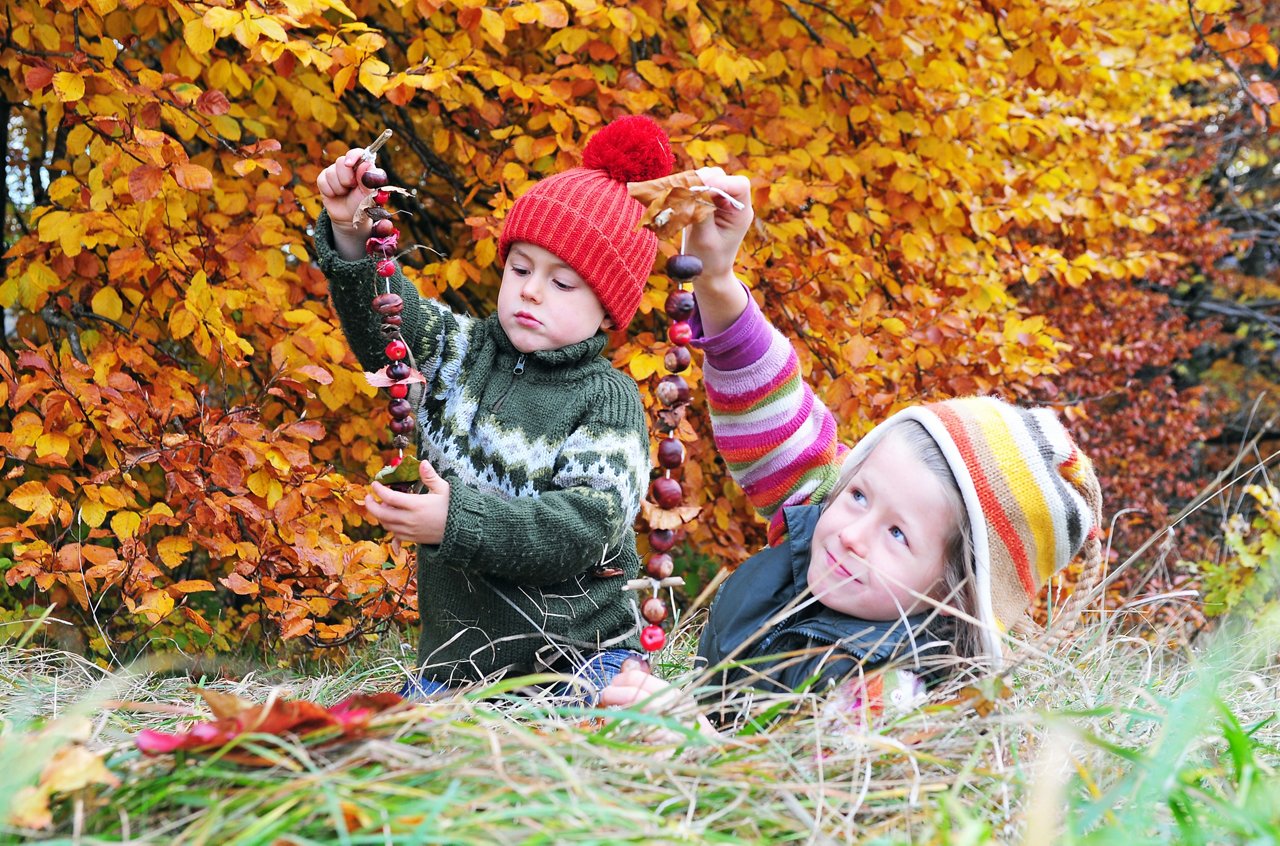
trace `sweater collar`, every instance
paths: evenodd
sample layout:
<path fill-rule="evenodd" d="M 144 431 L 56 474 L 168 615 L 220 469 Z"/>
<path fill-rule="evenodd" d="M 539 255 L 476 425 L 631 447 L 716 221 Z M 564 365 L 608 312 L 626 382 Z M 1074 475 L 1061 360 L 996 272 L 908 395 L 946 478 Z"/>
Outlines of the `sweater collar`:
<path fill-rule="evenodd" d="M 522 353 L 513 345 L 495 313 L 489 319 L 493 336 L 500 351 L 513 357 L 525 356 L 526 360 L 536 362 L 548 368 L 557 369 L 587 362 L 601 355 L 608 342 L 608 335 L 602 331 L 585 340 L 559 348 L 547 350 L 540 350 L 529 353 Z"/>

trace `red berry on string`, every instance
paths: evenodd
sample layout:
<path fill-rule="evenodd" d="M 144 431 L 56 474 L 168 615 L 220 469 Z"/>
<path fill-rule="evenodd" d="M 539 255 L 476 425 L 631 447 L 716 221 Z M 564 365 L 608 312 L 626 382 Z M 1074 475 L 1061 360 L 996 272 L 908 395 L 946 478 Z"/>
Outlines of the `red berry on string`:
<path fill-rule="evenodd" d="M 650 556 L 646 563 L 646 573 L 649 577 L 661 580 L 670 577 L 674 569 L 674 562 L 671 556 L 666 553 L 657 553 Z"/>
<path fill-rule="evenodd" d="M 675 541 L 675 532 L 670 529 L 655 529 L 650 531 L 649 536 L 650 547 L 656 552 L 666 552 L 673 548 Z"/>
<path fill-rule="evenodd" d="M 402 399 L 407 397 L 408 391 L 408 385 L 404 383 L 394 383 L 389 388 L 389 393 L 393 398 Z"/>
<path fill-rule="evenodd" d="M 382 238 L 388 237 L 399 232 L 391 219 L 381 219 L 374 222 L 372 230 L 375 236 Z"/>
<path fill-rule="evenodd" d="M 696 302 L 694 295 L 691 291 L 683 290 L 674 290 L 668 294 L 664 306 L 665 313 L 673 320 L 686 320 L 694 313 Z"/>
<path fill-rule="evenodd" d="M 660 626 L 654 625 L 648 625 L 641 631 L 640 640 L 643 649 L 648 652 L 656 652 L 664 647 L 666 636 L 664 631 Z"/>
<path fill-rule="evenodd" d="M 668 375 L 661 379 L 655 389 L 655 395 L 664 406 L 669 407 L 689 402 L 690 397 L 690 389 L 683 377 L 676 375 Z"/>
<path fill-rule="evenodd" d="M 388 465 L 393 468 L 398 467 L 402 461 L 402 455 L 395 455 L 388 463 Z"/>
<path fill-rule="evenodd" d="M 685 461 L 685 448 L 682 442 L 674 437 L 669 437 L 662 440 L 658 446 L 657 457 L 658 462 L 663 468 L 672 469 L 678 467 Z"/>
<path fill-rule="evenodd" d="M 389 342 L 385 349 L 386 357 L 394 361 L 397 361 L 406 358 L 409 349 L 403 340 L 397 339 Z"/>
<path fill-rule="evenodd" d="M 376 265 L 375 270 L 378 276 L 384 277 L 390 277 L 395 273 L 396 267 L 395 262 L 389 259 L 380 260 Z"/>
<path fill-rule="evenodd" d="M 669 258 L 666 263 L 665 270 L 668 275 L 675 279 L 683 281 L 692 279 L 700 274 L 704 268 L 702 262 L 696 255 L 680 254 Z"/>
<path fill-rule="evenodd" d="M 685 321 L 678 321 L 670 325 L 668 331 L 668 338 L 672 343 L 680 345 L 686 345 L 690 343 L 693 336 L 692 329 L 689 323 Z"/>
<path fill-rule="evenodd" d="M 652 481 L 651 492 L 658 505 L 665 509 L 674 508 L 680 504 L 683 494 L 682 489 L 679 482 L 668 477 L 660 477 Z"/>
<path fill-rule="evenodd" d="M 394 361 L 386 368 L 386 374 L 388 378 L 394 381 L 399 381 L 408 377 L 412 371 L 411 366 L 405 361 Z"/>
<path fill-rule="evenodd" d="M 390 192 L 383 190 L 378 190 L 374 196 L 375 202 L 380 205 L 384 205 L 390 200 Z"/>
<path fill-rule="evenodd" d="M 388 183 L 389 179 L 387 172 L 384 169 L 376 167 L 371 167 L 364 172 L 361 177 L 361 182 L 364 187 L 371 189 L 380 189 Z"/>
<path fill-rule="evenodd" d="M 641 614 L 645 620 L 652 624 L 660 624 L 667 616 L 667 608 L 665 603 L 660 597 L 652 596 L 644 600 L 640 608 Z"/>
<path fill-rule="evenodd" d="M 394 398 L 388 404 L 388 411 L 394 419 L 403 419 L 409 417 L 412 412 L 412 406 L 406 399 Z"/>
<path fill-rule="evenodd" d="M 669 348 L 664 357 L 664 365 L 667 370 L 673 373 L 678 373 L 682 372 L 688 368 L 691 362 L 691 354 L 686 346 L 674 346 Z"/>

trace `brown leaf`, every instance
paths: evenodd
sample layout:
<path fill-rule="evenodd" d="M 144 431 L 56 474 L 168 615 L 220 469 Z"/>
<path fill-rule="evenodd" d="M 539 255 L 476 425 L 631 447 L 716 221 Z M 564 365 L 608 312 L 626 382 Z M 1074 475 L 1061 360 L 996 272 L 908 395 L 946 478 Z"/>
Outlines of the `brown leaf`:
<path fill-rule="evenodd" d="M 645 499 L 641 504 L 641 515 L 651 529 L 675 529 L 698 518 L 702 507 L 695 505 L 679 506 L 673 509 L 664 509 Z"/>
<path fill-rule="evenodd" d="M 650 229 L 660 238 L 667 238 L 679 232 L 691 223 L 698 222 L 714 213 L 715 205 L 706 194 L 700 194 L 690 189 L 704 186 L 696 171 L 689 170 L 655 180 L 628 184 L 628 194 L 646 206 L 640 225 Z"/>

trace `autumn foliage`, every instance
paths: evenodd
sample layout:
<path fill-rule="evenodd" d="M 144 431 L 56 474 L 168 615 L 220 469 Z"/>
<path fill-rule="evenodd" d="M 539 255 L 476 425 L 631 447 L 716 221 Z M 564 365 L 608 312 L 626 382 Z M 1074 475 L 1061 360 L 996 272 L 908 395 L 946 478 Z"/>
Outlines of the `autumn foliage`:
<path fill-rule="evenodd" d="M 1213 113 L 1184 92 L 1235 84 L 1203 39 L 1277 63 L 1265 32 L 1250 32 L 1225 1 L 1113 0 L 1045 5 L 1031 0 L 893 0 L 878 4 L 705 0 L 543 0 L 486 5 L 479 0 L 267 0 L 245 3 L 162 0 L 16 0 L 0 23 L 9 144 L 1 299 L 10 331 L 0 357 L 0 542 L 5 620 L 54 602 L 98 657 L 124 659 L 152 641 L 192 651 L 342 642 L 416 615 L 407 554 L 361 518 L 364 483 L 390 456 L 385 414 L 346 347 L 309 248 L 309 226 L 320 210 L 313 179 L 328 160 L 392 127 L 396 134 L 378 159 L 396 184 L 417 190 L 400 223 L 409 278 L 456 308 L 488 311 L 497 292 L 496 241 L 500 217 L 535 179 L 578 162 L 583 141 L 605 121 L 625 113 L 650 112 L 668 129 L 684 167 L 715 165 L 753 175 L 758 219 L 740 266 L 771 319 L 798 339 L 804 364 L 852 439 L 905 403 L 978 391 L 1058 404 L 1102 465 L 1111 512 L 1132 505 L 1159 516 L 1196 484 L 1185 457 L 1213 419 L 1197 387 L 1174 379 L 1175 367 L 1205 336 L 1170 307 L 1166 290 L 1228 250 L 1224 237 L 1201 226 L 1196 159 L 1175 155 L 1180 133 Z M 690 448 L 683 486 L 702 514 L 686 528 L 687 549 L 733 565 L 760 545 L 764 534 L 715 457 L 704 416 L 694 411 L 679 432 Z M 662 367 L 666 278 L 656 275 L 629 335 L 615 338 L 614 361 L 639 379 L 647 404 Z M 1275 90 L 1257 89 L 1261 120 L 1276 120 Z"/>

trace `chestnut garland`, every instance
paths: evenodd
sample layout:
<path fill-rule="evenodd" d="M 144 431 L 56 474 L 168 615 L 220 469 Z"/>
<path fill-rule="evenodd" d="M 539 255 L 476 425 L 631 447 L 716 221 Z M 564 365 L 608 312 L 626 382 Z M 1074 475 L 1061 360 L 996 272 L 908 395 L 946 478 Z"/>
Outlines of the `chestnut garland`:
<path fill-rule="evenodd" d="M 415 424 L 412 405 L 408 398 L 410 377 L 414 370 L 410 351 L 401 334 L 403 298 L 390 290 L 389 278 L 396 272 L 395 257 L 399 233 L 391 218 L 391 213 L 384 208 L 390 197 L 390 192 L 385 189 L 389 178 L 382 168 L 371 167 L 361 175 L 361 184 L 375 191 L 373 198 L 377 205 L 368 209 L 367 214 L 373 222 L 371 235 L 366 242 L 366 253 L 374 259 L 376 277 L 385 281 L 386 290 L 376 294 L 372 301 L 372 308 L 381 318 L 380 332 L 387 342 L 384 352 L 390 362 L 384 370 L 391 383 L 387 388 L 391 398 L 388 404 L 393 445 L 399 452 L 387 463 L 394 468 L 401 463 L 405 448 L 410 446 Z M 413 483 L 395 482 L 390 487 L 400 490 L 413 490 Z"/>
<path fill-rule="evenodd" d="M 651 482 L 650 493 L 654 502 L 664 511 L 679 508 L 684 495 L 680 482 L 672 477 L 671 471 L 680 467 L 685 459 L 686 451 L 676 432 L 690 398 L 690 388 L 684 377 L 679 375 L 690 366 L 691 356 L 688 346 L 694 333 L 688 321 L 695 308 L 695 298 L 688 284 L 703 271 L 701 260 L 695 256 L 678 253 L 666 262 L 666 272 L 678 285 L 667 297 L 663 310 L 672 321 L 666 334 L 672 345 L 664 357 L 664 366 L 671 373 L 660 379 L 653 392 L 663 408 L 657 416 L 659 435 L 657 460 L 664 473 Z M 648 536 L 651 553 L 646 563 L 646 578 L 627 583 L 626 589 L 635 590 L 652 589 L 652 594 L 639 603 L 638 613 L 645 623 L 640 633 L 641 645 L 646 652 L 656 652 L 666 645 L 666 633 L 661 624 L 668 618 L 668 604 L 657 594 L 660 588 L 684 583 L 682 579 L 673 576 L 673 561 L 670 551 L 678 540 L 675 529 L 654 526 L 651 518 Z"/>

